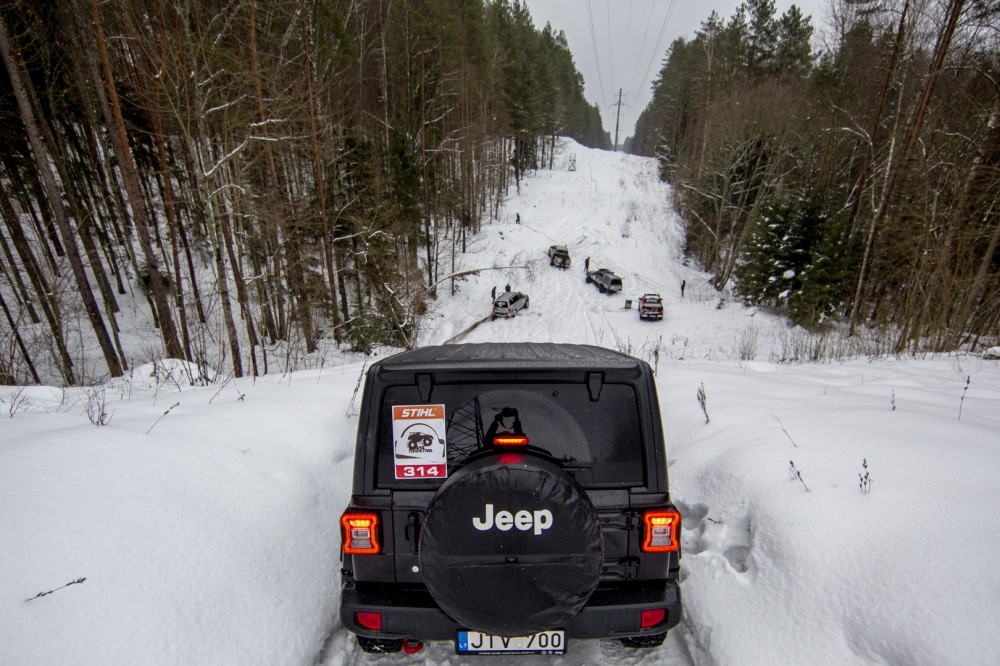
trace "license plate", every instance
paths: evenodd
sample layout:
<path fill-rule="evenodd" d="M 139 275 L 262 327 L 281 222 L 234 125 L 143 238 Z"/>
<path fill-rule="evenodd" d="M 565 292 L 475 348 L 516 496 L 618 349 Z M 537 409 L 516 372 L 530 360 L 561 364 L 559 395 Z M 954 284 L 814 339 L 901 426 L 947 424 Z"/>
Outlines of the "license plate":
<path fill-rule="evenodd" d="M 565 635 L 563 630 L 549 630 L 526 636 L 508 637 L 491 635 L 476 631 L 459 631 L 456 640 L 456 653 L 461 654 L 547 654 L 552 655 L 565 654 Z"/>

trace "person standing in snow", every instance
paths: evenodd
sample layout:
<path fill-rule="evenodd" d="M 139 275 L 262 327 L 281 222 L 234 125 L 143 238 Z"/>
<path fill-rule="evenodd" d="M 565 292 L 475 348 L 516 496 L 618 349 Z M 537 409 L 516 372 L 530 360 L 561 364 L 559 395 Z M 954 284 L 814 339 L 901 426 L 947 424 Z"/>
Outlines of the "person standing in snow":
<path fill-rule="evenodd" d="M 585 272 L 590 270 L 589 269 L 590 258 L 588 255 L 585 260 Z"/>
<path fill-rule="evenodd" d="M 496 288 L 495 284 L 492 288 L 491 295 L 491 300 L 494 300 L 495 302 L 496 296 Z"/>
<path fill-rule="evenodd" d="M 686 286 L 686 280 L 682 280 L 680 288 L 682 299 L 684 296 L 684 294 Z"/>
<path fill-rule="evenodd" d="M 509 293 L 511 291 L 511 287 L 508 282 L 508 284 L 505 287 L 505 292 Z"/>
<path fill-rule="evenodd" d="M 521 221 L 519 213 L 516 213 L 516 224 L 521 224 Z"/>

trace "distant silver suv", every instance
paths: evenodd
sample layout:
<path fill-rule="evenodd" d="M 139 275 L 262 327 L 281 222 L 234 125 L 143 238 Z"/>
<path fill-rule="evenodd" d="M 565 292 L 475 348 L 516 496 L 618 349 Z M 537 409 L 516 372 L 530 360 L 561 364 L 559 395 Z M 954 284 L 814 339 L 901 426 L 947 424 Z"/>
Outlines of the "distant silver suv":
<path fill-rule="evenodd" d="M 622 291 L 623 285 L 621 277 L 620 277 L 607 268 L 601 268 L 595 271 L 588 271 L 586 274 L 586 281 L 588 284 L 592 283 L 596 285 L 601 293 L 617 293 Z"/>
<path fill-rule="evenodd" d="M 505 292 L 496 298 L 493 305 L 492 319 L 500 318 L 515 317 L 519 310 L 528 308 L 529 300 L 528 296 L 520 292 Z"/>

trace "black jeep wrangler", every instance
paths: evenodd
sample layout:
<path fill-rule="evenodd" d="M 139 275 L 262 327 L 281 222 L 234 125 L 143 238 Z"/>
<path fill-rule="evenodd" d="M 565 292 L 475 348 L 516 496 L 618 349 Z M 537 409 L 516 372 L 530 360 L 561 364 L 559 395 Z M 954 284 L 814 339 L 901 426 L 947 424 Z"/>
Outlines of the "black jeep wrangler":
<path fill-rule="evenodd" d="M 458 653 L 564 653 L 570 640 L 614 637 L 631 647 L 656 647 L 680 620 L 679 560 L 680 516 L 669 496 L 664 438 L 652 369 L 645 361 L 594 346 L 546 343 L 490 343 L 428 347 L 399 354 L 373 364 L 367 375 L 359 420 L 351 502 L 342 517 L 342 623 L 368 652 L 416 651 L 423 640 L 453 640 Z"/>

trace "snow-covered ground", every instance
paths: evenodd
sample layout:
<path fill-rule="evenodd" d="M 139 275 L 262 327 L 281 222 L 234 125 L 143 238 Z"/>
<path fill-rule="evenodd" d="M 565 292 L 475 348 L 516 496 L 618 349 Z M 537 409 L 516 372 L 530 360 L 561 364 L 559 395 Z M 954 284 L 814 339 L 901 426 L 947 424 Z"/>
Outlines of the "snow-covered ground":
<path fill-rule="evenodd" d="M 993 566 L 1000 514 L 1000 363 L 970 355 L 810 364 L 778 364 L 794 335 L 782 321 L 732 301 L 709 287 L 706 275 L 682 262 L 682 230 L 650 160 L 586 149 L 568 141 L 555 169 L 533 175 L 458 261 L 458 270 L 480 269 L 458 283 L 454 296 L 445 282 L 420 335 L 421 344 L 514 340 L 582 342 L 628 351 L 656 367 L 669 450 L 672 495 L 683 511 L 683 623 L 657 651 L 630 650 L 610 641 L 574 641 L 565 657 L 457 657 L 449 643 L 430 644 L 416 656 L 368 657 L 339 623 L 339 516 L 349 497 L 359 380 L 369 360 L 347 356 L 328 360 L 322 369 L 191 387 L 176 365 L 145 366 L 99 389 L 0 386 L 0 664 L 434 664 L 877 664 L 1000 664 L 1000 583 Z M 490 292 L 509 285 L 530 295 L 530 308 L 511 320 L 489 321 Z M 583 281 L 586 258 L 623 276 L 625 292 L 607 296 Z M 643 322 L 624 302 L 649 290 L 664 295 L 667 315 L 663 322 Z M 549 266 L 545 249 L 555 243 L 568 245 L 575 263 L 566 272 Z M 576 171 L 566 169 L 569 154 L 576 155 Z"/>

